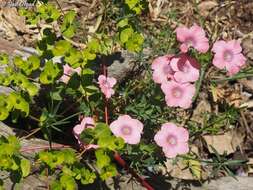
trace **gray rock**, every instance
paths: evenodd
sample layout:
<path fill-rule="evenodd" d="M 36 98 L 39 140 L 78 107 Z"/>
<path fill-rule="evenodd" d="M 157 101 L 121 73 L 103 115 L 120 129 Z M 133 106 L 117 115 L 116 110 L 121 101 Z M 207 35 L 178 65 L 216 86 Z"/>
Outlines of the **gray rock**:
<path fill-rule="evenodd" d="M 216 180 L 212 180 L 210 183 L 206 183 L 201 187 L 193 187 L 190 189 L 195 190 L 252 190 L 253 188 L 253 178 L 251 177 L 236 177 L 237 180 L 231 177 L 223 177 L 221 178 Z"/>

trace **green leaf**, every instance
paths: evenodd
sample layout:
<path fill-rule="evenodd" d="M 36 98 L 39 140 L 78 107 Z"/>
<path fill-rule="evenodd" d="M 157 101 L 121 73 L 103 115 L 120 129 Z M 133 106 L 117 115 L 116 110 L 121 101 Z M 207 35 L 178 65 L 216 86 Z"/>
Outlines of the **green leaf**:
<path fill-rule="evenodd" d="M 124 27 L 128 25 L 128 18 L 125 18 L 121 20 L 117 23 L 117 27 L 123 28 Z"/>
<path fill-rule="evenodd" d="M 8 55 L 4 53 L 0 53 L 0 65 L 4 65 L 9 63 L 9 56 Z"/>
<path fill-rule="evenodd" d="M 125 0 L 125 3 L 130 7 L 128 8 L 133 9 L 136 5 L 137 7 L 137 5 L 139 1 L 140 0 Z"/>
<path fill-rule="evenodd" d="M 89 171 L 88 169 L 82 168 L 81 171 L 81 182 L 83 185 L 95 183 L 94 182 L 96 178 L 96 177 L 95 173 Z"/>
<path fill-rule="evenodd" d="M 68 175 L 62 175 L 60 179 L 61 186 L 66 190 L 76 190 L 77 188 L 77 186 L 73 177 Z"/>
<path fill-rule="evenodd" d="M 96 163 L 97 167 L 101 169 L 109 165 L 110 165 L 111 160 L 109 156 L 107 154 L 103 149 L 99 149 L 95 151 L 95 154 L 97 161 Z"/>
<path fill-rule="evenodd" d="M 83 143 L 84 142 L 86 144 L 91 144 L 93 143 L 94 145 L 95 139 L 95 133 L 94 129 L 90 128 L 87 128 L 81 133 L 80 137 Z"/>
<path fill-rule="evenodd" d="M 142 49 L 142 45 L 144 41 L 144 39 L 142 35 L 138 33 L 134 33 L 131 37 L 126 43 L 126 48 L 130 51 L 134 52 L 138 52 Z"/>
<path fill-rule="evenodd" d="M 60 13 L 58 9 L 52 4 L 42 4 L 38 9 L 38 13 L 39 13 L 41 18 L 46 19 L 44 20 L 48 23 L 50 23 L 57 20 L 60 16 Z"/>
<path fill-rule="evenodd" d="M 62 56 L 68 52 L 72 47 L 70 43 L 68 41 L 64 40 L 59 40 L 61 41 L 56 42 L 55 46 L 52 50 L 53 54 L 56 56 Z"/>
<path fill-rule="evenodd" d="M 34 96 L 38 94 L 39 89 L 36 85 L 32 83 L 29 83 L 23 87 L 26 89 L 30 96 Z"/>
<path fill-rule="evenodd" d="M 108 125 L 104 123 L 96 123 L 96 126 L 94 130 L 95 134 L 95 138 L 98 139 L 102 137 L 103 135 L 103 137 L 110 136 L 111 134 L 111 133 L 110 129 Z"/>
<path fill-rule="evenodd" d="M 66 23 L 73 23 L 74 20 L 76 16 L 76 12 L 72 10 L 70 11 L 68 11 L 64 16 L 63 22 Z"/>
<path fill-rule="evenodd" d="M 112 164 L 108 166 L 103 168 L 101 171 L 100 176 L 101 179 L 104 180 L 108 179 L 108 178 L 116 176 L 117 174 L 118 173 L 115 165 Z"/>
<path fill-rule="evenodd" d="M 1 106 L 0 109 L 0 121 L 3 121 L 8 118 L 9 114 L 9 111 L 5 108 Z"/>
<path fill-rule="evenodd" d="M 71 48 L 67 53 L 66 51 L 64 59 L 71 67 L 75 69 L 76 68 L 81 67 L 79 66 L 83 63 L 83 59 L 84 59 L 81 52 L 73 48 Z"/>
<path fill-rule="evenodd" d="M 28 116 L 29 112 L 29 103 L 27 102 L 26 101 L 21 95 L 14 92 L 12 92 L 8 97 L 8 101 L 10 101 L 11 105 L 13 105 L 14 108 L 21 111 L 25 113 L 25 116 Z"/>
<path fill-rule="evenodd" d="M 13 103 L 12 105 L 10 101 L 8 101 L 8 96 L 4 94 L 0 94 L 0 107 L 2 107 L 7 111 L 11 111 L 13 107 Z"/>
<path fill-rule="evenodd" d="M 30 162 L 30 161 L 26 159 L 22 159 L 21 162 L 21 166 L 20 164 L 21 168 L 21 169 L 23 177 L 25 177 L 29 175 L 31 167 Z"/>
<path fill-rule="evenodd" d="M 0 85 L 7 86 L 9 86 L 12 80 L 12 77 L 5 74 L 0 74 Z"/>
<path fill-rule="evenodd" d="M 62 33 L 65 37 L 72 38 L 74 36 L 76 29 L 76 27 L 72 25 L 69 26 L 69 27 L 62 31 Z"/>
<path fill-rule="evenodd" d="M 55 180 L 55 181 L 52 182 L 50 186 L 52 190 L 63 190 L 63 188 L 60 182 Z"/>
<path fill-rule="evenodd" d="M 26 66 L 25 62 L 21 57 L 17 56 L 13 58 L 15 59 L 13 61 L 15 66 L 17 66 L 17 67 L 22 69 L 23 68 Z"/>
<path fill-rule="evenodd" d="M 33 55 L 29 57 L 27 61 L 27 70 L 25 70 L 26 74 L 29 75 L 32 73 L 30 72 L 37 70 L 40 66 L 40 60 L 37 56 Z"/>
<path fill-rule="evenodd" d="M 69 11 L 64 17 L 62 27 L 61 25 L 61 30 L 62 34 L 66 37 L 71 38 L 74 36 L 76 28 L 76 25 L 73 23 L 76 15 L 75 11 Z"/>
<path fill-rule="evenodd" d="M 120 40 L 122 43 L 126 43 L 133 34 L 134 32 L 132 28 L 130 27 L 128 28 L 127 28 L 121 31 L 120 34 Z"/>
<path fill-rule="evenodd" d="M 57 64 L 54 64 L 53 61 L 49 60 L 51 61 L 46 62 L 44 69 L 41 74 L 40 76 L 40 80 L 42 84 L 49 84 L 53 83 L 59 74 L 60 72 L 60 70 Z"/>

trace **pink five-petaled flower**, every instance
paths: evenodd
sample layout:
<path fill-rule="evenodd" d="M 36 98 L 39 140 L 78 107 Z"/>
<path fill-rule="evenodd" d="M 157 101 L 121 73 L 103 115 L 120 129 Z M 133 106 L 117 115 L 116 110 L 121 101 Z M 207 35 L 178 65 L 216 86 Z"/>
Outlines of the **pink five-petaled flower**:
<path fill-rule="evenodd" d="M 226 68 L 227 71 L 230 76 L 235 74 L 238 73 L 242 66 L 245 65 L 246 59 L 241 52 L 242 52 L 242 49 L 239 41 L 233 40 L 226 42 L 222 40 L 215 42 L 211 51 L 215 53 L 213 61 L 213 66 L 214 64 L 217 68 L 222 69 Z"/>
<path fill-rule="evenodd" d="M 156 58 L 152 63 L 152 67 L 151 65 L 153 72 L 153 79 L 155 82 L 160 84 L 167 81 L 168 79 L 173 77 L 174 72 L 173 72 L 171 67 L 170 65 L 170 61 L 172 57 L 172 55 L 164 55 L 166 56 L 161 56 Z"/>
<path fill-rule="evenodd" d="M 98 80 L 99 86 L 102 92 L 108 100 L 115 92 L 113 89 L 112 89 L 116 83 L 117 82 L 115 78 L 111 77 L 107 77 L 103 75 L 100 75 L 98 78 Z"/>
<path fill-rule="evenodd" d="M 76 72 L 76 73 L 80 74 L 81 72 L 81 68 L 79 67 L 75 69 L 71 67 L 67 64 L 66 63 L 63 67 L 63 71 L 64 69 L 62 77 L 60 79 L 61 81 L 67 84 L 72 74 Z"/>
<path fill-rule="evenodd" d="M 173 107 L 178 107 L 178 106 L 183 108 L 186 109 L 190 107 L 192 102 L 192 99 L 195 93 L 195 87 L 193 84 L 187 83 L 178 83 L 174 81 L 168 81 L 170 82 L 163 83 L 161 86 L 161 88 L 165 95 L 165 99 L 168 106 Z"/>
<path fill-rule="evenodd" d="M 199 65 L 196 60 L 185 54 L 182 54 L 174 58 L 172 58 L 170 64 L 173 71 L 175 72 L 173 76 L 174 76 L 174 80 L 180 83 L 193 82 L 197 81 L 199 77 Z"/>
<path fill-rule="evenodd" d="M 188 28 L 184 26 L 177 27 L 176 32 L 177 40 L 182 43 L 180 47 L 180 50 L 185 53 L 187 52 L 190 47 L 192 47 L 196 49 L 198 51 L 202 53 L 206 53 L 208 51 L 209 47 L 208 39 L 207 39 L 205 35 L 205 31 L 199 26 L 196 24 L 195 23 L 192 27 Z"/>
<path fill-rule="evenodd" d="M 131 144 L 137 144 L 140 142 L 142 130 L 143 130 L 143 125 L 139 120 L 131 118 L 129 115 L 121 115 L 123 116 L 119 116 L 117 120 L 113 121 L 110 125 L 110 128 L 113 134 L 117 137 L 121 137 L 126 143 Z"/>
<path fill-rule="evenodd" d="M 173 123 L 166 123 L 162 125 L 161 130 L 157 132 L 154 138 L 155 142 L 160 146 L 165 154 L 165 156 L 169 158 L 173 158 L 177 156 L 179 154 L 186 154 L 189 150 L 188 143 L 189 135 L 188 131 L 184 128 L 182 127 L 178 127 Z"/>
<path fill-rule="evenodd" d="M 94 118 L 88 117 L 84 117 L 80 124 L 76 125 L 73 129 L 73 133 L 75 137 L 78 141 L 79 145 L 84 146 L 85 146 L 86 149 L 97 148 L 98 148 L 98 145 L 93 144 L 89 144 L 87 145 L 82 142 L 80 138 L 81 133 L 86 129 L 89 128 L 93 128 L 95 127 L 95 123 L 93 119 Z"/>

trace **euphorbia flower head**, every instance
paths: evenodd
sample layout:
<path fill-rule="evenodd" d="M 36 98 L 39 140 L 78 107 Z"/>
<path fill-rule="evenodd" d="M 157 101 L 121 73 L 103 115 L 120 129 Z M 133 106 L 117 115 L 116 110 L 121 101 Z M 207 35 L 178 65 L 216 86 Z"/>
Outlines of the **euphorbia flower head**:
<path fill-rule="evenodd" d="M 156 58 L 152 63 L 152 67 L 151 65 L 153 72 L 153 79 L 155 82 L 160 84 L 167 81 L 168 79 L 172 78 L 174 73 L 170 65 L 170 61 L 172 57 L 172 55 L 164 55 L 166 56 L 161 56 Z"/>
<path fill-rule="evenodd" d="M 214 64 L 217 68 L 222 69 L 226 68 L 227 71 L 230 76 L 235 74 L 239 72 L 242 66 L 245 65 L 246 61 L 246 59 L 242 53 L 242 49 L 239 41 L 235 40 L 233 40 L 226 42 L 222 40 L 215 42 L 211 51 L 215 53 L 213 61 L 213 66 Z"/>
<path fill-rule="evenodd" d="M 195 59 L 193 58 L 192 58 L 186 54 L 182 54 L 178 56 L 173 58 L 172 57 L 170 64 L 173 71 L 175 72 L 173 76 L 174 76 L 174 80 L 180 83 L 193 82 L 197 81 L 199 77 L 199 65 Z"/>
<path fill-rule="evenodd" d="M 117 137 L 121 137 L 126 143 L 131 144 L 137 144 L 140 142 L 142 130 L 143 130 L 143 125 L 139 120 L 131 118 L 129 115 L 121 115 L 123 116 L 119 116 L 117 120 L 113 121 L 110 125 L 110 128 L 113 134 Z"/>
<path fill-rule="evenodd" d="M 173 158 L 177 156 L 179 154 L 186 154 L 189 150 L 188 143 L 189 135 L 188 131 L 184 128 L 182 127 L 178 127 L 173 123 L 166 123 L 162 125 L 161 130 L 157 132 L 154 138 L 155 142 L 160 146 L 165 154 L 165 156 L 169 158 Z"/>
<path fill-rule="evenodd" d="M 100 75 L 98 78 L 98 80 L 99 86 L 102 92 L 108 100 L 115 92 L 113 89 L 112 89 L 116 83 L 117 82 L 115 78 L 111 77 L 107 77 L 104 75 Z"/>
<path fill-rule="evenodd" d="M 64 69 L 62 77 L 60 79 L 61 81 L 67 84 L 72 74 L 76 72 L 76 73 L 80 74 L 81 72 L 81 68 L 79 67 L 75 69 L 71 67 L 67 64 L 66 63 L 63 67 L 63 71 Z"/>
<path fill-rule="evenodd" d="M 192 47 L 196 49 L 198 51 L 202 53 L 206 53 L 208 51 L 209 47 L 208 39 L 207 39 L 205 35 L 205 31 L 199 26 L 196 24 L 195 23 L 192 27 L 188 28 L 184 26 L 181 26 L 177 27 L 176 32 L 177 40 L 182 43 L 180 47 L 180 50 L 185 53 L 187 52 L 190 47 Z"/>
<path fill-rule="evenodd" d="M 93 119 L 94 118 L 88 117 L 84 117 L 80 124 L 76 125 L 73 129 L 73 133 L 75 137 L 78 141 L 81 146 L 84 145 L 86 149 L 97 148 L 98 148 L 98 145 L 92 144 L 86 145 L 81 141 L 80 136 L 83 131 L 88 128 L 93 128 L 95 127 L 95 123 Z"/>
<path fill-rule="evenodd" d="M 187 83 L 178 83 L 174 81 L 169 81 L 167 82 L 162 84 L 161 87 L 161 88 L 165 95 L 165 99 L 168 106 L 173 107 L 180 107 L 186 109 L 190 107 L 192 102 L 192 99 L 195 93 L 195 87 L 193 84 Z"/>

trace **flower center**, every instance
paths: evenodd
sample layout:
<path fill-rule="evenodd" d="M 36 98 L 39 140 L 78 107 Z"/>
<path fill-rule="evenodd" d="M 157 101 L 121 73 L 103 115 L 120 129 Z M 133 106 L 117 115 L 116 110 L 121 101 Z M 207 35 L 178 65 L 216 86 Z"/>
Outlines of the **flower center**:
<path fill-rule="evenodd" d="M 181 97 L 183 93 L 182 94 L 182 89 L 178 88 L 180 87 L 174 87 L 176 88 L 172 89 L 172 95 L 176 98 L 180 98 Z"/>
<path fill-rule="evenodd" d="M 131 128 L 129 126 L 125 126 L 123 127 L 122 127 L 121 131 L 123 134 L 124 135 L 130 135 L 131 133 Z"/>
<path fill-rule="evenodd" d="M 107 87 L 105 88 L 110 88 L 110 85 L 108 81 L 106 79 L 103 83 L 103 86 Z"/>
<path fill-rule="evenodd" d="M 168 141 L 169 145 L 176 145 L 177 144 L 177 140 L 175 136 L 173 135 L 169 135 L 167 138 L 167 143 Z"/>
<path fill-rule="evenodd" d="M 192 37 L 188 37 L 185 41 L 186 45 L 189 47 L 194 45 L 195 43 L 194 39 Z"/>
<path fill-rule="evenodd" d="M 184 64 L 182 68 L 182 70 L 184 73 L 188 73 L 190 69 L 189 65 L 188 64 Z"/>
<path fill-rule="evenodd" d="M 164 65 L 163 70 L 164 73 L 167 74 L 172 74 L 172 70 L 170 66 L 168 65 Z"/>
<path fill-rule="evenodd" d="M 67 75 L 72 75 L 73 73 L 74 72 L 70 69 L 68 70 L 67 71 Z"/>
<path fill-rule="evenodd" d="M 230 51 L 225 51 L 224 53 L 224 57 L 225 61 L 230 61 L 228 62 L 232 61 L 233 57 L 233 53 Z"/>

